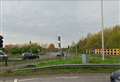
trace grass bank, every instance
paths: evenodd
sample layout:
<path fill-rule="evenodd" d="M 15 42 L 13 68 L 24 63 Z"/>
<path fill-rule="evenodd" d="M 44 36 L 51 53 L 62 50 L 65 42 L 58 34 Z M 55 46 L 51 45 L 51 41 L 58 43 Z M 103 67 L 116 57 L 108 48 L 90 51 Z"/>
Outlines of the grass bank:
<path fill-rule="evenodd" d="M 22 76 L 36 76 L 41 75 L 39 76 L 50 75 L 55 75 L 59 74 L 57 75 L 62 74 L 74 74 L 89 73 L 111 73 L 119 69 L 120 69 L 120 68 L 57 68 L 55 69 L 49 68 L 45 69 L 33 69 L 35 70 L 31 69 L 23 70 L 19 70 L 12 72 L 9 71 L 9 72 L 0 73 L 0 77 L 7 77 Z"/>

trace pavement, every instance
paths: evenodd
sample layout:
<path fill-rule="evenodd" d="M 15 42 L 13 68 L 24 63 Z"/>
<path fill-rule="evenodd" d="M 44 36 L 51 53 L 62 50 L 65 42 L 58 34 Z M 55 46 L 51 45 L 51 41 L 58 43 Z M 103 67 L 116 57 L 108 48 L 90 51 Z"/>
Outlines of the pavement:
<path fill-rule="evenodd" d="M 57 76 L 53 75 L 54 76 L 50 75 L 52 76 L 43 77 L 39 76 L 35 77 L 30 77 L 24 78 L 26 77 L 22 78 L 13 78 L 16 80 L 11 79 L 1 80 L 4 78 L 0 78 L 0 82 L 110 82 L 110 78 L 109 80 L 110 74 L 100 73 L 96 73 L 94 74 L 86 74 L 72 75 L 61 75 Z"/>

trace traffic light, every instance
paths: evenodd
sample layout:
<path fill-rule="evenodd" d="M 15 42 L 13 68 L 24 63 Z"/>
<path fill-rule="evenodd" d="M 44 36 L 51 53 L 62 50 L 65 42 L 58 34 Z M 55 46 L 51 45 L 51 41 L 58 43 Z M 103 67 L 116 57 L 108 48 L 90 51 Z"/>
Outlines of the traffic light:
<path fill-rule="evenodd" d="M 3 48 L 3 36 L 0 35 L 0 48 Z"/>
<path fill-rule="evenodd" d="M 58 41 L 61 41 L 61 36 L 58 36 Z"/>
<path fill-rule="evenodd" d="M 61 36 L 58 36 L 58 47 L 61 48 Z"/>

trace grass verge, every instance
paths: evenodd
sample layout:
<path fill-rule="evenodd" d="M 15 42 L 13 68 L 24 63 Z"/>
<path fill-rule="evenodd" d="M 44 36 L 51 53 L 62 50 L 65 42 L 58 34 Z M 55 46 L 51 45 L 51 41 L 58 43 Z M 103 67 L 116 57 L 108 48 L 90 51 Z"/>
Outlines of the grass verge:
<path fill-rule="evenodd" d="M 65 67 L 67 68 L 57 68 L 53 69 L 53 68 L 39 69 L 29 69 L 25 70 L 27 69 L 23 70 L 19 70 L 12 72 L 9 71 L 9 72 L 0 73 L 0 77 L 6 77 L 21 76 L 37 76 L 35 75 L 39 76 L 38 75 L 44 76 L 42 75 L 50 75 L 65 74 L 73 74 L 88 73 L 110 73 L 119 69 L 120 69 L 120 68 L 115 67 L 113 68 L 91 68 L 87 67 L 75 68 L 69 68 Z"/>

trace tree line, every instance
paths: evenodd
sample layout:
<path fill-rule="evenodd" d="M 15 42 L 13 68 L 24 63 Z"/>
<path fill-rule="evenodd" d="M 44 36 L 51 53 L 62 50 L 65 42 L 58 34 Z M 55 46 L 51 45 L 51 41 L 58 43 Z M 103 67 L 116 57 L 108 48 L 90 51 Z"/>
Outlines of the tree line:
<path fill-rule="evenodd" d="M 101 46 L 102 42 L 102 39 L 101 41 L 102 37 L 101 35 L 102 31 L 92 34 L 88 34 L 86 38 L 80 39 L 78 43 L 77 43 L 73 46 L 72 47 L 73 50 L 77 49 L 76 48 L 76 46 L 79 51 L 83 51 L 87 49 L 92 49 L 90 50 L 98 48 L 102 48 L 102 44 Z M 117 26 L 114 26 L 110 28 L 105 28 L 104 31 L 104 44 L 106 49 L 116 48 L 120 48 L 120 25 L 115 25 Z"/>

